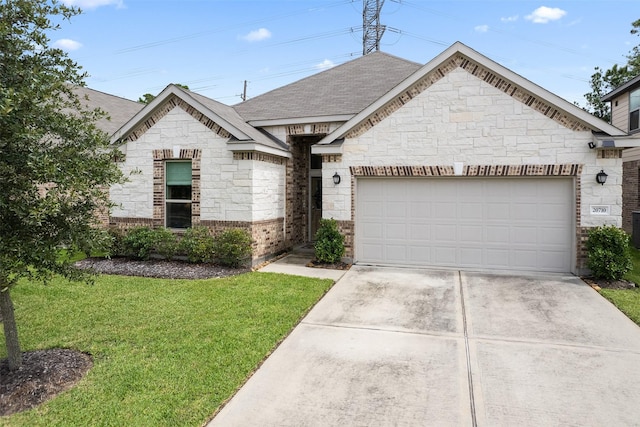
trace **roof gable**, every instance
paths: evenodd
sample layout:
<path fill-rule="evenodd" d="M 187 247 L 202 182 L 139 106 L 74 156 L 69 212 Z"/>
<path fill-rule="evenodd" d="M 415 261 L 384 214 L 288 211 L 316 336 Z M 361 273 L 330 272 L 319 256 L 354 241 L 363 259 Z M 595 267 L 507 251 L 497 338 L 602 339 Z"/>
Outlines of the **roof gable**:
<path fill-rule="evenodd" d="M 183 89 L 175 85 L 171 84 L 164 90 L 151 102 L 116 132 L 112 135 L 112 142 L 121 141 L 133 141 L 139 138 L 172 110 L 177 107 L 182 109 L 215 133 L 223 138 L 228 138 L 232 140 L 255 143 L 273 149 L 287 151 L 286 144 L 268 137 L 258 130 L 247 124 L 243 120 L 232 108 L 206 97 Z"/>
<path fill-rule="evenodd" d="M 529 81 L 473 50 L 461 43 L 457 42 L 402 82 L 364 110 L 319 142 L 320 146 L 329 144 L 338 139 L 356 137 L 362 134 L 393 113 L 453 70 L 459 67 L 517 100 L 564 126 L 573 130 L 604 132 L 613 135 L 624 135 L 622 131 L 597 118 L 574 105 Z"/>
<path fill-rule="evenodd" d="M 358 113 L 414 72 L 420 68 L 420 64 L 380 52 L 376 52 L 345 63 L 250 99 L 233 107 L 247 122 L 316 117 L 340 116 L 344 121 Z"/>
<path fill-rule="evenodd" d="M 640 74 L 634 78 L 628 81 L 604 96 L 602 97 L 602 101 L 606 102 L 611 101 L 618 96 L 624 93 L 640 87 Z"/>

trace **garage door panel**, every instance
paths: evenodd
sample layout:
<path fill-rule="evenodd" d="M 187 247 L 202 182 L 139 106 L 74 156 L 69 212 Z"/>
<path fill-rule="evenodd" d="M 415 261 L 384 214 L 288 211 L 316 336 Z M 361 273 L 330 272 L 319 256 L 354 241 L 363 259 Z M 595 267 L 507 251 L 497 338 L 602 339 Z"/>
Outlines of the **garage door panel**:
<path fill-rule="evenodd" d="M 445 219 L 449 219 L 456 216 L 457 207 L 454 202 L 435 202 L 431 205 L 433 206 L 432 211 L 432 217 L 435 219 L 443 218 Z"/>
<path fill-rule="evenodd" d="M 435 256 L 433 258 L 434 263 L 437 265 L 450 266 L 458 264 L 457 251 L 455 247 L 438 247 L 434 252 Z"/>
<path fill-rule="evenodd" d="M 389 262 L 394 264 L 404 262 L 407 258 L 407 247 L 404 245 L 389 245 L 386 249 L 386 255 L 385 259 Z"/>
<path fill-rule="evenodd" d="M 457 226 L 454 224 L 437 224 L 432 228 L 432 232 L 433 240 L 437 242 L 441 242 L 445 244 L 456 240 L 457 236 Z"/>
<path fill-rule="evenodd" d="M 574 204 L 572 178 L 362 178 L 357 181 L 356 207 L 355 258 L 356 262 L 500 269 L 567 272 L 571 270 Z"/>
<path fill-rule="evenodd" d="M 408 230 L 412 240 L 421 241 L 425 240 L 427 241 L 431 239 L 431 226 L 428 224 L 411 224 L 408 229 Z"/>
<path fill-rule="evenodd" d="M 406 228 L 407 230 L 407 223 L 398 223 L 396 224 L 387 224 L 385 231 L 385 235 L 387 239 L 406 239 L 407 237 Z"/>
<path fill-rule="evenodd" d="M 367 239 L 379 239 L 383 238 L 383 224 L 379 223 L 363 222 L 359 228 L 360 232 L 362 233 L 362 238 L 364 242 Z"/>

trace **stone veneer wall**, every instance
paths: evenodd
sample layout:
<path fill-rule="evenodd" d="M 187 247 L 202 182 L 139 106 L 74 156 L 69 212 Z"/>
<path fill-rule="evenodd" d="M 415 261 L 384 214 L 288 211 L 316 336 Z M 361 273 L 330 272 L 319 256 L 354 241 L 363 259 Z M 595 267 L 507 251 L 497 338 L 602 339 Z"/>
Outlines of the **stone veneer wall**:
<path fill-rule="evenodd" d="M 636 160 L 637 161 L 628 161 L 623 163 L 623 173 L 622 196 L 622 200 L 623 204 L 622 209 L 622 227 L 626 232 L 631 233 L 633 232 L 632 212 L 640 209 L 639 190 L 640 192 L 640 161 Z"/>

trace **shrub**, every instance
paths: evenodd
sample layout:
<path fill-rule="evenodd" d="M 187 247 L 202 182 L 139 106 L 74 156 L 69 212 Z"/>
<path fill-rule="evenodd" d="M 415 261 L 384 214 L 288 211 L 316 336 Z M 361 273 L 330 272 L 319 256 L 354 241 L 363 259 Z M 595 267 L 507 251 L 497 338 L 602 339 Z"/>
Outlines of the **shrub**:
<path fill-rule="evenodd" d="M 143 226 L 145 227 L 136 227 L 130 230 L 124 237 L 123 242 L 126 256 L 140 260 L 148 260 L 149 258 L 155 243 L 155 231 L 149 227 Z"/>
<path fill-rule="evenodd" d="M 233 267 L 238 267 L 249 258 L 252 252 L 251 243 L 251 238 L 247 231 L 240 229 L 229 229 L 224 231 L 215 237 L 215 252 L 217 260 L 223 265 Z"/>
<path fill-rule="evenodd" d="M 588 260 L 587 265 L 592 272 L 593 276 L 600 279 L 617 280 L 621 279 L 632 267 L 632 260 L 629 248 L 629 236 L 622 230 L 614 226 L 600 226 L 590 230 L 587 242 Z"/>
<path fill-rule="evenodd" d="M 126 256 L 126 251 L 124 241 L 126 235 L 124 231 L 120 229 L 115 227 L 111 227 L 108 231 L 109 236 L 110 240 L 110 246 L 108 249 L 108 256 L 117 257 Z"/>
<path fill-rule="evenodd" d="M 185 253 L 189 262 L 196 263 L 207 262 L 211 262 L 215 259 L 214 244 L 214 240 L 208 228 L 203 226 L 196 226 L 186 230 L 180 242 L 180 250 Z"/>
<path fill-rule="evenodd" d="M 176 235 L 168 229 L 163 227 L 154 230 L 154 243 L 152 251 L 155 253 L 168 260 L 171 260 L 175 255 L 178 249 L 178 241 Z"/>
<path fill-rule="evenodd" d="M 340 261 L 345 252 L 344 243 L 344 236 L 338 231 L 337 222 L 333 219 L 321 219 L 319 228 L 316 234 L 315 255 L 318 261 L 326 263 L 336 263 Z"/>

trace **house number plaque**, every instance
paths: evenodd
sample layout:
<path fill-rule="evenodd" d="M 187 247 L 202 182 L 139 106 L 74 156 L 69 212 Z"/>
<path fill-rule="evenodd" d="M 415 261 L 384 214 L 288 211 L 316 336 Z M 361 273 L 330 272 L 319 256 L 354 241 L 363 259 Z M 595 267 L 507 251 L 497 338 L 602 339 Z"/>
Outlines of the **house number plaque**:
<path fill-rule="evenodd" d="M 593 215 L 610 215 L 610 206 L 608 205 L 590 205 L 590 214 Z"/>

